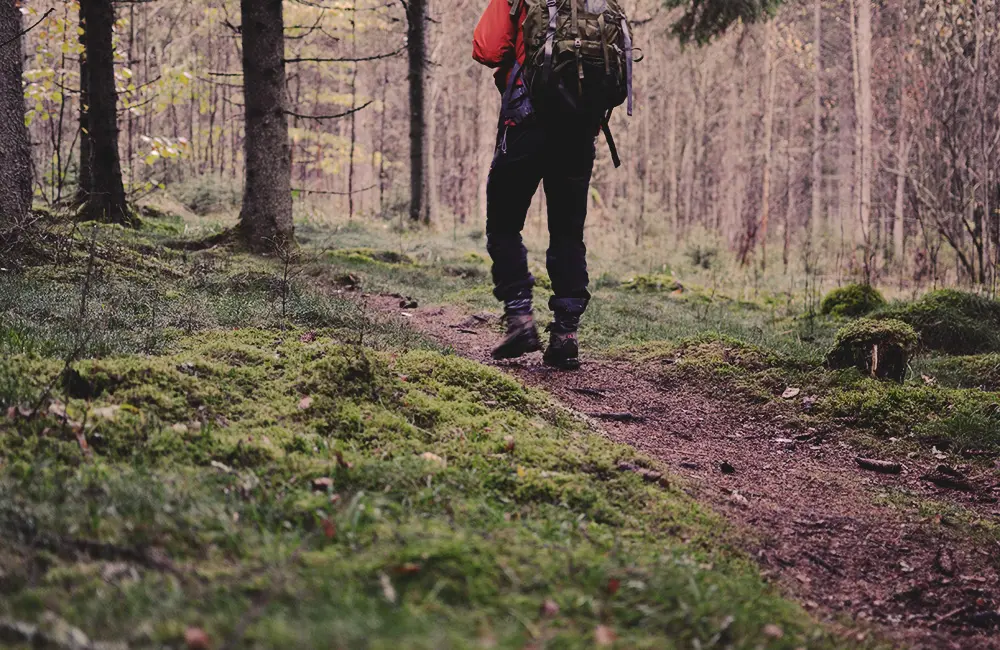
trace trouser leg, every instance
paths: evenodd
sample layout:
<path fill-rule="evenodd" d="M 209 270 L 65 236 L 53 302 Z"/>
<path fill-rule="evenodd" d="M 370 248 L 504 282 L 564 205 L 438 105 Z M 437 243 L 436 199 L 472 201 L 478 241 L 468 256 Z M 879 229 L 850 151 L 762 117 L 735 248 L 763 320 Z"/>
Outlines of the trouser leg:
<path fill-rule="evenodd" d="M 539 158 L 542 147 L 544 134 L 536 126 L 524 124 L 510 127 L 501 126 L 497 150 L 487 183 L 487 249 L 492 260 L 492 274 L 496 299 L 506 302 L 511 311 L 530 311 L 532 291 L 535 281 L 528 268 L 527 252 L 521 236 L 531 201 L 541 179 L 541 162 Z"/>
<path fill-rule="evenodd" d="M 552 284 L 553 294 L 549 304 L 555 318 L 551 329 L 558 333 L 575 332 L 590 299 L 584 232 L 592 171 L 595 157 L 595 139 L 590 129 L 577 129 L 557 134 L 557 143 L 550 147 L 544 180 L 547 204 L 550 244 L 547 254 L 547 268 Z"/>

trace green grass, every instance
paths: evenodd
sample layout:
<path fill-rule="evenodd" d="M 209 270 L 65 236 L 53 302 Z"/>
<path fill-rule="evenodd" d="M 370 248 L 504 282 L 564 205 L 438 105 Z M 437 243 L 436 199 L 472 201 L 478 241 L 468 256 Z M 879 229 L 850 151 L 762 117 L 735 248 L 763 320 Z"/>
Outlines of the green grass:
<path fill-rule="evenodd" d="M 842 643 L 766 585 L 720 520 L 696 505 L 672 479 L 650 483 L 619 464 L 652 465 L 629 448 L 612 443 L 547 400 L 493 369 L 443 353 L 413 334 L 333 295 L 325 280 L 347 272 L 363 273 L 366 284 L 408 278 L 420 296 L 482 294 L 483 277 L 442 267 L 483 264 L 464 255 L 433 263 L 381 257 L 362 244 L 304 264 L 290 287 L 275 263 L 215 252 L 187 255 L 161 250 L 157 234 L 102 231 L 96 247 L 88 236 L 77 236 L 65 261 L 29 269 L 3 285 L 0 312 L 0 525 L 0 616 L 22 621 L 65 620 L 97 639 L 177 647 L 188 627 L 203 627 L 218 646 L 240 634 L 250 647 L 453 648 L 593 647 L 598 626 L 612 627 L 622 648 L 759 647 L 844 647 Z M 781 640 L 766 634 L 768 624 L 784 630 Z"/>

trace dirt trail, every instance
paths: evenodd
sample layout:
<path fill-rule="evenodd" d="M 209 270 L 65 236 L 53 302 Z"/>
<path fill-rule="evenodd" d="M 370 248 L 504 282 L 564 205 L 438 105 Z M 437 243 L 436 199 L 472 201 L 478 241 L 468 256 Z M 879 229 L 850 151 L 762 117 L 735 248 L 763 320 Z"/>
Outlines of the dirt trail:
<path fill-rule="evenodd" d="M 669 384 L 624 362 L 586 359 L 583 372 L 560 373 L 541 366 L 540 355 L 495 365 L 488 352 L 499 339 L 495 317 L 483 321 L 451 306 L 401 310 L 397 298 L 371 297 L 372 306 L 410 322 L 418 330 L 467 357 L 500 367 L 530 385 L 546 390 L 575 411 L 590 414 L 630 414 L 634 421 L 602 421 L 602 429 L 614 440 L 628 444 L 659 461 L 675 475 L 685 477 L 691 493 L 745 531 L 746 550 L 757 558 L 763 573 L 823 620 L 847 615 L 860 622 L 874 624 L 892 641 L 912 648 L 1000 650 L 1000 545 L 992 541 L 981 546 L 957 532 L 949 520 L 876 503 L 878 493 L 889 487 L 932 498 L 957 502 L 995 521 L 999 513 L 994 499 L 943 491 L 919 480 L 919 471 L 906 472 L 903 476 L 885 476 L 857 468 L 853 451 L 835 435 L 806 440 L 802 431 L 785 424 L 777 411 L 690 384 Z M 735 471 L 726 474 L 720 466 L 728 462 Z"/>

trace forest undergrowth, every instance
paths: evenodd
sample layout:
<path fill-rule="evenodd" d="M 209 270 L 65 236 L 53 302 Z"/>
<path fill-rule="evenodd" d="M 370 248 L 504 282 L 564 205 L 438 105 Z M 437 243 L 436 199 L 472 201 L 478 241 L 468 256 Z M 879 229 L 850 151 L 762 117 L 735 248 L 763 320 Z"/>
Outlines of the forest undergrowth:
<path fill-rule="evenodd" d="M 765 583 L 719 518 L 692 501 L 679 482 L 628 447 L 612 443 L 543 395 L 490 368 L 459 358 L 348 296 L 393 285 L 422 300 L 462 300 L 481 307 L 488 296 L 482 258 L 468 255 L 429 263 L 386 249 L 358 246 L 328 250 L 306 243 L 301 250 L 268 261 L 222 250 L 183 252 L 164 246 L 185 230 L 180 219 L 148 219 L 140 232 L 90 224 L 52 226 L 54 245 L 0 282 L 0 528 L 0 637 L 17 647 L 399 647 L 509 647 L 843 647 L 843 631 L 822 627 Z M 624 304 L 636 298 L 628 289 L 606 289 Z M 630 343 L 608 325 L 607 346 Z M 341 232 L 343 242 L 368 234 Z"/>

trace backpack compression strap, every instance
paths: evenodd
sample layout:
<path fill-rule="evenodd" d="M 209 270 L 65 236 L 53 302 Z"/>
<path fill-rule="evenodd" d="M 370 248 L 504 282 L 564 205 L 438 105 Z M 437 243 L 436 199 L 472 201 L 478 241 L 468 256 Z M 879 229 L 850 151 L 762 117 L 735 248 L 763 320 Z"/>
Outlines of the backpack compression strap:
<path fill-rule="evenodd" d="M 609 109 L 601 125 L 601 129 L 605 136 L 607 142 L 614 166 L 617 170 L 621 165 L 621 161 L 611 132 L 609 123 L 613 109 Z"/>
<path fill-rule="evenodd" d="M 556 0 L 546 0 L 549 21 L 548 23 L 544 48 L 543 83 L 547 84 L 552 68 L 552 59 L 554 42 L 557 26 L 557 7 Z"/>
<path fill-rule="evenodd" d="M 626 75 L 627 93 L 627 115 L 632 117 L 633 111 L 633 45 L 631 36 L 628 28 L 627 21 L 623 18 L 621 23 L 625 50 Z"/>

